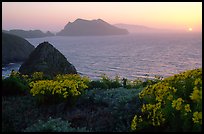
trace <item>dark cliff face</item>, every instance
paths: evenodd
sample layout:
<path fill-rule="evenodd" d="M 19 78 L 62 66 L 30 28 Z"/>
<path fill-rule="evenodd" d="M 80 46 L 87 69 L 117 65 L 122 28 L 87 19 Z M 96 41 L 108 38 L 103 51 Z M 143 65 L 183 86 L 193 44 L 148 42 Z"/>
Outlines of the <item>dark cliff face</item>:
<path fill-rule="evenodd" d="M 50 44 L 48 42 L 44 42 L 40 44 L 36 47 L 36 48 L 30 55 L 28 59 L 22 64 L 19 70 L 20 73 L 24 74 L 28 74 L 28 75 L 32 74 L 37 71 L 39 72 L 43 72 L 45 75 L 50 76 L 52 77 L 57 75 L 58 74 L 76 74 L 77 72 L 74 66 L 67 61 L 66 57 L 62 54 L 55 48 Z"/>
<path fill-rule="evenodd" d="M 2 32 L 2 62 L 3 64 L 7 64 L 13 62 L 18 62 L 25 61 L 28 57 L 31 52 L 36 48 L 32 45 L 26 40 L 20 37 L 13 35 Z"/>
<path fill-rule="evenodd" d="M 109 24 L 106 22 L 100 19 L 94 20 L 90 20 L 78 19 L 73 22 L 73 23 L 70 22 L 64 27 L 65 28 L 58 33 L 56 34 L 59 36 L 86 36 L 103 35 L 115 35 L 128 34 L 128 31 L 124 29 L 121 29 Z"/>

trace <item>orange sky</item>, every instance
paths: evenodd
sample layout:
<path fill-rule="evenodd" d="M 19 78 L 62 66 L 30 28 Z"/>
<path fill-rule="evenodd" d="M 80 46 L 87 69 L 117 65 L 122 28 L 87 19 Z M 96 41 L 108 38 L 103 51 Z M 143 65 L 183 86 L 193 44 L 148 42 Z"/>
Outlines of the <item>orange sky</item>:
<path fill-rule="evenodd" d="M 78 18 L 87 19 L 87 20 L 96 19 L 100 18 L 107 22 L 111 24 L 121 23 L 130 24 L 143 25 L 155 28 L 162 28 L 175 30 L 188 31 L 189 27 L 196 31 L 202 32 L 202 2 L 58 2 L 2 2 L 2 28 L 6 30 L 15 29 L 19 28 L 20 29 L 28 30 L 39 29 L 43 31 L 47 31 L 48 30 L 56 32 L 60 31 L 69 21 L 72 22 Z"/>

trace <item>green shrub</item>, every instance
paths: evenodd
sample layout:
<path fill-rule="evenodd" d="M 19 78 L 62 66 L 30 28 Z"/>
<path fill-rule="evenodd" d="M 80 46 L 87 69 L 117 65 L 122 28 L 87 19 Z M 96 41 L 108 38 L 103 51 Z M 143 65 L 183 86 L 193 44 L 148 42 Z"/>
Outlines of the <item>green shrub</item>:
<path fill-rule="evenodd" d="M 43 80 L 47 80 L 51 78 L 46 77 L 43 72 L 35 72 L 31 75 L 23 74 L 19 73 L 21 72 L 15 71 L 12 70 L 10 76 L 11 77 L 13 77 L 17 78 L 22 81 L 22 83 L 29 85 L 27 84 L 33 81 Z"/>
<path fill-rule="evenodd" d="M 128 89 L 121 87 L 119 88 L 102 90 L 100 89 L 96 89 L 86 90 L 84 94 L 80 97 L 80 101 L 83 105 L 84 102 L 88 107 L 92 105 L 96 106 L 99 110 L 92 112 L 93 116 L 90 117 L 93 117 L 99 113 L 100 113 L 99 115 L 107 114 L 105 118 L 100 117 L 101 120 L 99 120 L 96 122 L 94 122 L 95 127 L 95 131 L 101 131 L 122 132 L 126 132 L 130 130 L 130 126 L 132 118 L 137 110 L 138 109 L 139 109 L 142 103 L 140 101 L 138 97 L 138 93 L 142 90 L 142 88 L 138 89 Z M 105 125 L 101 126 L 100 125 L 103 121 Z M 102 108 L 100 111 L 100 106 Z M 96 119 L 98 117 L 96 116 L 95 116 Z M 106 117 L 109 116 L 111 117 Z"/>
<path fill-rule="evenodd" d="M 4 131 L 9 132 L 7 131 L 19 132 L 31 122 L 37 118 L 35 117 L 40 117 L 32 111 L 36 111 L 34 112 L 37 113 L 36 109 L 35 100 L 31 95 L 26 95 L 24 96 L 10 96 L 2 97 L 2 131 Z"/>
<path fill-rule="evenodd" d="M 138 79 L 134 79 L 136 80 L 127 80 L 126 83 L 125 88 L 130 89 L 135 88 L 139 88 L 143 86 L 143 81 Z"/>
<path fill-rule="evenodd" d="M 101 82 L 108 87 L 105 89 L 117 88 L 122 86 L 121 82 L 120 84 L 120 80 L 119 76 L 115 76 L 115 79 L 111 79 L 106 75 L 105 74 L 101 76 Z"/>
<path fill-rule="evenodd" d="M 45 122 L 40 120 L 36 123 L 29 127 L 24 130 L 24 132 L 87 132 L 89 131 L 85 129 L 87 128 L 73 128 L 71 127 L 71 123 L 70 123 L 67 121 L 63 121 L 61 118 L 53 119 L 51 117 Z"/>
<path fill-rule="evenodd" d="M 129 80 L 124 78 L 123 80 L 123 84 L 125 88 L 130 89 L 136 88 L 136 89 L 145 87 L 151 85 L 155 84 L 161 81 L 163 79 L 161 77 L 157 76 L 156 75 L 154 79 L 147 79 L 149 78 L 142 79 L 138 78 L 133 80 Z"/>
<path fill-rule="evenodd" d="M 31 76 L 30 80 L 31 79 L 30 81 L 45 80 L 47 78 L 45 77 L 43 72 L 34 72 Z"/>
<path fill-rule="evenodd" d="M 2 76 L 2 81 L 3 87 L 2 91 L 3 95 L 12 95 L 28 93 L 29 91 L 29 83 L 32 81 L 45 79 L 45 77 L 43 77 L 43 73 L 41 72 L 36 72 L 31 76 L 30 77 L 27 75 L 23 75 L 17 71 L 12 70 L 8 78 L 3 78 Z"/>
<path fill-rule="evenodd" d="M 25 94 L 28 89 L 29 89 L 28 85 L 27 85 L 20 80 L 20 79 L 16 77 L 11 77 L 11 76 L 5 79 L 2 79 L 2 94 L 3 96 L 14 95 L 20 95 Z"/>
<path fill-rule="evenodd" d="M 184 73 L 177 74 L 171 77 L 166 78 L 160 82 L 153 85 L 148 86 L 143 90 L 139 93 L 140 98 L 144 100 L 146 103 L 142 105 L 141 110 L 142 114 L 136 114 L 132 121 L 131 128 L 133 131 L 142 130 L 149 128 L 153 128 L 153 130 L 160 131 L 201 131 L 202 119 L 202 68 L 196 69 L 183 72 Z"/>
<path fill-rule="evenodd" d="M 100 80 L 90 81 L 90 83 L 88 85 L 89 89 L 99 88 L 102 89 L 108 89 L 122 87 L 121 81 L 119 77 L 120 76 L 116 76 L 114 79 L 110 79 L 107 75 L 103 74 L 105 75 L 102 75 Z"/>
<path fill-rule="evenodd" d="M 89 85 L 88 83 L 88 88 L 91 89 L 98 88 L 102 89 L 106 89 L 109 87 L 107 85 L 103 83 L 99 80 L 93 80 L 95 81 L 90 81 Z"/>
<path fill-rule="evenodd" d="M 87 88 L 88 87 L 87 84 L 89 83 L 89 79 L 86 77 L 82 77 L 76 74 L 68 74 L 64 75 L 58 75 L 52 80 L 45 80 L 33 81 L 29 84 L 32 89 L 30 91 L 31 94 L 38 97 L 39 103 L 44 104 L 56 103 L 61 102 L 67 100 L 71 101 L 75 101 L 78 96 L 82 94 L 83 90 Z"/>
<path fill-rule="evenodd" d="M 157 76 L 156 75 L 154 79 L 148 79 L 146 78 L 145 80 L 137 78 L 138 79 L 133 80 L 129 80 L 125 78 L 121 79 L 120 78 L 119 76 L 115 76 L 115 78 L 113 79 L 109 78 L 106 74 L 102 75 L 100 80 L 89 81 L 91 82 L 88 85 L 89 89 L 99 88 L 102 89 L 107 89 L 123 87 L 129 89 L 138 88 L 136 89 L 140 88 L 145 87 L 149 85 L 152 85 L 160 81 L 161 81 L 162 78 Z"/>
<path fill-rule="evenodd" d="M 15 130 L 14 125 L 11 119 L 8 114 L 8 113 L 3 112 L 2 115 L 2 132 L 14 132 Z"/>
<path fill-rule="evenodd" d="M 85 94 L 84 95 L 85 99 L 86 98 L 92 99 L 95 103 L 105 103 L 109 105 L 109 106 L 113 108 L 113 106 L 122 105 L 124 105 L 130 101 L 135 97 L 137 96 L 137 94 L 142 90 L 140 89 L 131 89 L 127 90 L 126 88 L 119 87 L 121 88 L 112 89 L 102 90 L 98 89 L 86 90 Z"/>

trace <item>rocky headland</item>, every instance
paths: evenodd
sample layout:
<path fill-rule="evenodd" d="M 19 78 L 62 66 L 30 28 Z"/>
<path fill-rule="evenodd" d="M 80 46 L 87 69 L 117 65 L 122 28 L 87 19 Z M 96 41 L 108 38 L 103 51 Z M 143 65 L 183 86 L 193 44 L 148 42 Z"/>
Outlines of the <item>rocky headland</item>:
<path fill-rule="evenodd" d="M 26 40 L 22 38 L 15 35 L 10 34 L 2 32 L 2 65 L 7 64 L 12 62 L 12 63 L 25 61 L 28 57 L 31 52 L 36 48 L 32 45 Z"/>

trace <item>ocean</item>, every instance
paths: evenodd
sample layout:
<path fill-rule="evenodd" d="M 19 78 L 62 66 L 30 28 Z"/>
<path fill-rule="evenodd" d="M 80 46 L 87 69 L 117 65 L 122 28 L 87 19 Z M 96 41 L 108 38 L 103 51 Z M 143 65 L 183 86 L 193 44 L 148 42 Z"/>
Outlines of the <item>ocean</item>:
<path fill-rule="evenodd" d="M 148 33 L 122 35 L 106 36 L 68 36 L 70 37 L 57 36 L 41 38 L 31 38 L 27 39 L 32 45 L 36 46 L 45 41 L 47 41 L 55 47 L 63 54 L 64 54 L 68 61 L 75 66 L 79 74 L 90 77 L 92 79 L 99 79 L 101 75 L 105 74 L 111 78 L 113 78 L 117 75 L 123 78 L 127 78 L 132 80 L 138 78 L 154 78 L 154 76 L 167 77 L 182 72 L 186 70 L 198 68 L 202 67 L 202 34 L 189 32 L 189 33 Z M 2 68 L 2 76 L 7 76 L 12 69 L 18 70 L 22 63 L 14 63 Z"/>

